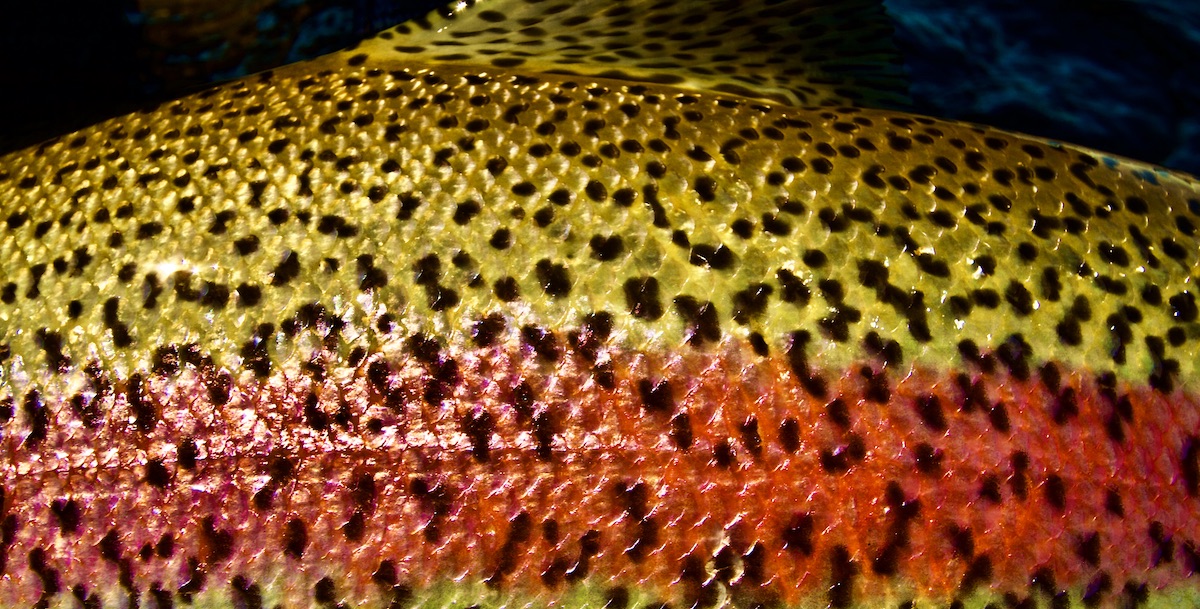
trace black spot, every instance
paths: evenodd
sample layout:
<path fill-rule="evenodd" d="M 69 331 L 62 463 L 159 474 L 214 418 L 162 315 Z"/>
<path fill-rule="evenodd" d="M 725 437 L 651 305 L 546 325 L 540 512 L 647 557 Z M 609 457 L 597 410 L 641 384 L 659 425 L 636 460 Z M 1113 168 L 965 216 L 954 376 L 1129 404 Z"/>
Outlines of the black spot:
<path fill-rule="evenodd" d="M 547 295 L 558 298 L 568 295 L 572 288 L 570 276 L 565 266 L 558 263 L 554 263 L 547 259 L 542 259 L 535 264 L 535 273 L 542 288 Z"/>
<path fill-rule="evenodd" d="M 615 260 L 624 250 L 624 244 L 620 235 L 614 235 L 606 237 L 601 235 L 595 235 L 590 240 L 589 245 L 592 250 L 591 256 L 597 260 L 604 261 Z"/>
<path fill-rule="evenodd" d="M 835 233 L 843 232 L 848 229 L 850 225 L 849 220 L 846 216 L 837 213 L 833 208 L 825 207 L 818 211 L 818 218 L 827 228 L 830 232 Z"/>
<path fill-rule="evenodd" d="M 761 217 L 763 229 L 764 232 L 780 236 L 785 236 L 791 233 L 791 225 L 774 214 L 764 213 Z"/>
<path fill-rule="evenodd" d="M 762 315 L 765 311 L 768 303 L 768 299 L 774 290 L 769 284 L 757 283 L 735 293 L 733 299 L 733 317 L 736 322 L 743 325 L 747 324 L 752 319 Z"/>
<path fill-rule="evenodd" d="M 57 333 L 51 332 L 44 328 L 42 328 L 35 332 L 34 341 L 43 351 L 45 355 L 47 367 L 53 372 L 60 373 L 64 373 L 68 370 L 71 363 L 70 358 L 63 353 L 62 348 L 63 343 L 61 336 Z"/>
<path fill-rule="evenodd" d="M 941 471 L 941 463 L 943 459 L 942 451 L 927 443 L 921 442 L 916 445 L 913 450 L 914 458 L 916 467 L 919 472 L 930 475 L 935 474 Z"/>
<path fill-rule="evenodd" d="M 232 533 L 226 529 L 217 529 L 215 518 L 211 516 L 205 516 L 201 522 L 201 539 L 207 548 L 208 560 L 215 562 L 224 561 L 232 555 L 234 542 Z"/>
<path fill-rule="evenodd" d="M 441 359 L 440 351 L 441 347 L 437 340 L 420 333 L 416 333 L 409 337 L 407 344 L 408 348 L 412 351 L 414 356 L 421 362 L 428 365 L 435 365 L 439 363 Z"/>
<path fill-rule="evenodd" d="M 602 182 L 594 180 L 589 181 L 584 190 L 586 195 L 593 201 L 598 202 L 602 202 L 607 199 L 607 189 Z"/>
<path fill-rule="evenodd" d="M 1061 513 L 1066 509 L 1066 487 L 1064 482 L 1061 477 L 1056 474 L 1051 474 L 1047 478 L 1043 486 L 1043 493 L 1048 503 L 1057 511 Z"/>
<path fill-rule="evenodd" d="M 793 372 L 809 394 L 818 399 L 825 399 L 828 392 L 827 382 L 810 367 L 805 349 L 812 338 L 811 334 L 805 330 L 800 330 L 788 334 L 786 353 L 791 368 Z"/>
<path fill-rule="evenodd" d="M 845 546 L 835 545 L 830 552 L 830 582 L 828 590 L 830 606 L 836 609 L 843 609 L 849 607 L 853 604 L 853 596 L 854 580 L 858 571 L 858 567 L 851 559 L 851 554 Z"/>
<path fill-rule="evenodd" d="M 198 448 L 195 442 L 192 438 L 188 437 L 179 443 L 177 450 L 177 464 L 185 470 L 193 470 L 196 466 L 198 455 Z"/>
<path fill-rule="evenodd" d="M 525 344 L 531 346 L 539 358 L 547 362 L 557 362 L 560 357 L 560 350 L 554 334 L 547 330 L 531 325 L 524 325 L 521 330 L 522 339 Z"/>
<path fill-rule="evenodd" d="M 406 220 L 411 219 L 412 215 L 423 202 L 411 193 L 403 193 L 398 196 L 399 206 L 396 217 L 401 220 Z M 286 221 L 286 216 L 282 219 Z"/>
<path fill-rule="evenodd" d="M 133 411 L 135 427 L 140 431 L 147 432 L 155 428 L 158 416 L 153 407 L 143 396 L 143 390 L 142 386 L 143 380 L 141 374 L 137 373 L 130 376 L 126 386 L 125 395 L 128 406 Z"/>
<path fill-rule="evenodd" d="M 755 354 L 761 357 L 767 357 L 770 353 L 770 349 L 764 337 L 758 332 L 751 332 L 748 337 L 748 341 Z"/>
<path fill-rule="evenodd" d="M 938 397 L 934 395 L 926 395 L 916 398 L 914 405 L 918 415 L 921 419 L 923 424 L 931 430 L 942 432 L 947 430 L 948 428 L 943 412 L 942 406 Z"/>
<path fill-rule="evenodd" d="M 56 499 L 51 503 L 50 508 L 52 513 L 58 521 L 60 532 L 63 536 L 74 534 L 78 532 L 81 518 L 81 511 L 76 501 L 72 499 Z"/>
<path fill-rule="evenodd" d="M 435 280 L 430 280 L 426 281 L 417 281 L 423 284 L 426 294 L 428 306 L 435 311 L 442 311 L 455 306 L 460 302 L 460 297 L 456 291 L 439 283 Z M 513 286 L 515 289 L 515 282 Z"/>
<path fill-rule="evenodd" d="M 1181 471 L 1185 488 L 1188 494 L 1193 497 L 1200 496 L 1200 437 L 1192 435 L 1186 438 L 1183 444 L 1181 459 Z"/>
<path fill-rule="evenodd" d="M 551 415 L 545 411 L 541 411 L 533 418 L 532 431 L 536 444 L 535 453 L 540 460 L 545 461 L 549 461 L 552 456 L 553 441 L 555 433 L 555 429 Z"/>
<path fill-rule="evenodd" d="M 211 402 L 215 405 L 222 405 L 227 404 L 231 396 L 232 378 L 228 373 L 222 372 L 209 379 L 206 381 L 208 396 Z"/>
<path fill-rule="evenodd" d="M 999 479 L 993 474 L 986 474 L 981 478 L 980 491 L 980 497 L 992 503 L 997 504 L 1002 501 Z"/>
<path fill-rule="evenodd" d="M 481 207 L 475 200 L 468 200 L 458 204 L 453 215 L 453 221 L 459 225 L 466 225 L 470 220 L 481 212 Z"/>
<path fill-rule="evenodd" d="M 821 332 L 826 338 L 840 343 L 849 340 L 850 334 L 850 324 L 856 323 L 861 320 L 861 312 L 851 306 L 838 302 L 834 302 L 829 315 L 818 320 L 818 326 Z"/>
<path fill-rule="evenodd" d="M 1015 496 L 1022 500 L 1026 498 L 1028 490 L 1028 479 L 1029 457 L 1024 451 L 1017 451 L 1012 454 L 1010 459 L 1012 467 L 1012 476 L 1009 480 L 1009 483 Z"/>
<path fill-rule="evenodd" d="M 476 461 L 487 462 L 490 456 L 490 439 L 495 426 L 492 416 L 488 411 L 480 409 L 472 412 L 463 417 L 462 424 L 463 431 L 471 441 L 471 452 Z"/>
<path fill-rule="evenodd" d="M 533 218 L 538 227 L 544 228 L 550 225 L 554 219 L 554 209 L 548 206 L 541 208 L 534 213 Z"/>
<path fill-rule="evenodd" d="M 269 375 L 271 364 L 269 349 L 269 344 L 275 334 L 275 327 L 269 323 L 259 324 L 252 336 L 243 346 L 240 354 L 243 358 L 243 365 L 254 372 L 260 378 Z"/>
<path fill-rule="evenodd" d="M 115 563 L 119 562 L 121 557 L 120 537 L 117 530 L 114 528 L 109 530 L 99 543 L 99 547 L 101 556 L 104 560 Z"/>
<path fill-rule="evenodd" d="M 599 350 L 611 334 L 612 330 L 613 317 L 609 312 L 602 311 L 585 314 L 582 326 L 579 331 L 569 333 L 569 342 L 578 352 L 580 356 L 590 362 L 595 363 L 599 356 Z"/>
<path fill-rule="evenodd" d="M 146 470 L 145 481 L 150 485 L 159 488 L 165 488 L 171 485 L 172 479 L 171 474 L 161 460 L 157 459 L 150 459 L 146 466 Z"/>
<path fill-rule="evenodd" d="M 882 372 L 876 372 L 871 366 L 864 366 L 860 368 L 860 374 L 863 378 L 865 387 L 863 391 L 864 396 L 867 400 L 878 404 L 885 405 L 889 403 L 891 399 L 891 390 L 887 378 L 887 374 Z"/>
<path fill-rule="evenodd" d="M 528 513 L 523 511 L 516 516 L 510 521 L 508 534 L 503 545 L 498 552 L 497 565 L 493 574 L 484 581 L 491 586 L 498 585 L 505 575 L 509 574 L 515 569 L 519 554 L 520 546 L 528 541 L 531 535 L 532 527 L 532 519 Z"/>
<path fill-rule="evenodd" d="M 842 302 L 844 298 L 845 292 L 841 283 L 835 279 L 823 279 L 818 282 L 818 288 L 824 298 L 832 304 L 837 304 Z"/>
<path fill-rule="evenodd" d="M 718 467 L 724 469 L 728 469 L 737 463 L 737 456 L 729 439 L 722 439 L 717 442 L 713 448 L 713 463 Z"/>
<path fill-rule="evenodd" d="M 330 577 L 326 576 L 321 579 L 314 585 L 313 594 L 314 600 L 318 603 L 324 605 L 333 605 L 336 599 L 336 592 L 334 582 Z"/>
<path fill-rule="evenodd" d="M 676 311 L 688 325 L 685 335 L 685 341 L 694 346 L 700 346 L 707 342 L 716 342 L 720 340 L 720 327 L 718 311 L 713 303 L 700 301 L 693 297 L 686 295 L 680 295 L 673 300 Z"/>
<path fill-rule="evenodd" d="M 756 417 L 750 416 L 738 426 L 741 442 L 748 452 L 757 456 L 761 455 L 762 451 L 762 441 L 758 426 L 758 421 Z"/>
<path fill-rule="evenodd" d="M 1155 548 L 1152 553 L 1151 562 L 1152 566 L 1156 567 L 1165 563 L 1172 563 L 1174 559 L 1174 541 L 1166 531 L 1162 523 L 1158 521 L 1152 521 L 1148 530 L 1148 535 L 1155 544 Z M 1098 559 L 1099 556 L 1099 541 L 1097 532 L 1092 534 L 1096 537 L 1096 542 L 1095 554 Z"/>
<path fill-rule="evenodd" d="M 1101 541 L 1099 533 L 1095 532 L 1090 532 L 1082 537 L 1079 541 L 1076 547 L 1076 554 L 1086 563 L 1094 567 L 1099 566 L 1100 561 Z"/>
<path fill-rule="evenodd" d="M 681 412 L 671 418 L 669 436 L 679 450 L 687 451 L 692 446 L 694 439 L 690 421 L 690 415 L 686 412 Z"/>
<path fill-rule="evenodd" d="M 282 260 L 272 271 L 272 278 L 271 285 L 276 286 L 282 286 L 287 284 L 292 280 L 299 276 L 301 268 L 299 258 L 297 253 L 291 251 L 287 251 Z"/>
<path fill-rule="evenodd" d="M 903 152 L 912 148 L 912 141 L 910 138 L 893 134 L 889 136 L 889 146 L 894 150 Z"/>
<path fill-rule="evenodd" d="M 1030 315 L 1033 311 L 1033 299 L 1031 293 L 1020 283 L 1014 280 L 1009 283 L 1005 290 L 1005 299 L 1017 314 L 1022 317 Z"/>
<path fill-rule="evenodd" d="M 630 602 L 630 594 L 626 588 L 618 586 L 607 589 L 605 593 L 605 605 L 600 609 L 628 609 Z"/>
<path fill-rule="evenodd" d="M 784 549 L 807 557 L 812 555 L 814 550 L 814 517 L 809 513 L 795 513 L 781 532 L 781 539 Z"/>
<path fill-rule="evenodd" d="M 938 277 L 949 277 L 951 273 L 948 265 L 945 261 L 935 258 L 932 254 L 923 253 L 916 253 L 913 257 L 919 267 L 925 273 Z"/>
<path fill-rule="evenodd" d="M 505 322 L 503 316 L 494 313 L 487 316 L 472 325 L 472 337 L 476 345 L 481 347 L 485 347 L 493 345 L 505 328 Z"/>
<path fill-rule="evenodd" d="M 653 276 L 648 277 L 627 279 L 623 287 L 627 306 L 631 314 L 635 317 L 649 321 L 655 321 L 662 317 L 664 311 L 660 296 L 658 282 Z"/>
<path fill-rule="evenodd" d="M 284 554 L 297 559 L 301 558 L 307 548 L 309 540 L 307 530 L 303 522 L 297 518 L 293 518 L 286 523 L 283 536 Z"/>
<path fill-rule="evenodd" d="M 884 367 L 888 367 L 896 365 L 902 362 L 903 358 L 903 351 L 898 341 L 891 339 L 885 339 L 879 335 L 877 331 L 872 330 L 867 333 L 863 340 L 863 347 L 868 353 L 882 361 Z"/>
<path fill-rule="evenodd" d="M 385 287 L 388 282 L 387 274 L 381 269 L 374 265 L 374 258 L 369 254 L 364 254 L 357 257 L 356 262 L 360 290 L 367 291 Z"/>
<path fill-rule="evenodd" d="M 1146 215 L 1149 210 L 1149 206 L 1147 202 L 1140 197 L 1134 196 L 1130 196 L 1125 199 L 1126 208 L 1132 213 L 1140 215 Z"/>
<path fill-rule="evenodd" d="M 702 146 L 694 146 L 686 153 L 689 158 L 701 162 L 713 161 L 713 159 L 711 155 L 704 150 Z"/>
<path fill-rule="evenodd" d="M 803 282 L 790 271 L 782 269 L 777 272 L 776 277 L 780 284 L 781 290 L 781 299 L 786 302 L 793 303 L 797 303 L 801 305 L 808 303 L 811 297 L 809 288 L 803 284 Z"/>
<path fill-rule="evenodd" d="M 1123 267 L 1129 265 L 1130 261 L 1127 252 L 1120 246 L 1103 240 L 1099 245 L 1098 250 L 1102 259 L 1111 264 L 1115 264 Z"/>
<path fill-rule="evenodd" d="M 675 403 L 671 386 L 666 379 L 653 382 L 648 379 L 641 379 L 638 383 L 638 389 L 644 406 L 647 410 L 657 412 L 674 412 Z"/>
<path fill-rule="evenodd" d="M 581 147 L 575 142 L 569 141 L 562 144 L 559 149 L 561 153 L 569 157 L 578 156 L 581 152 Z"/>
<path fill-rule="evenodd" d="M 717 270 L 727 270 L 733 267 L 735 262 L 735 257 L 732 251 L 722 244 L 715 245 L 698 244 L 691 247 L 689 261 L 693 265 L 706 267 Z"/>
<path fill-rule="evenodd" d="M 495 249 L 500 250 L 508 249 L 512 244 L 512 236 L 510 230 L 506 228 L 500 228 L 495 231 L 489 240 L 489 244 Z"/>
<path fill-rule="evenodd" d="M 1186 332 L 1181 326 L 1174 326 L 1168 330 L 1167 335 L 1168 342 L 1174 347 L 1181 347 L 1187 340 Z"/>
<path fill-rule="evenodd" d="M 1172 238 L 1166 237 L 1161 240 L 1163 252 L 1169 257 L 1176 260 L 1183 261 L 1187 258 L 1188 250 Z"/>
<path fill-rule="evenodd" d="M 862 438 L 854 434 L 850 434 L 847 442 L 832 449 L 825 449 L 820 452 L 819 459 L 823 470 L 828 473 L 833 474 L 845 473 L 850 469 L 854 462 L 863 459 L 866 454 L 866 448 Z"/>
<path fill-rule="evenodd" d="M 952 524 L 947 527 L 947 533 L 950 538 L 951 546 L 958 557 L 968 559 L 973 558 L 975 551 L 975 546 L 971 530 L 966 527 L 960 526 L 956 524 Z"/>
<path fill-rule="evenodd" d="M 1030 375 L 1029 358 L 1033 355 L 1032 348 L 1020 334 L 1014 334 L 1007 337 L 997 350 L 996 355 L 999 360 L 1005 364 L 1011 374 L 1019 380 L 1028 380 Z"/>
<path fill-rule="evenodd" d="M 800 448 L 800 429 L 798 421 L 792 417 L 787 417 L 780 423 L 778 436 L 780 444 L 786 452 L 793 453 Z"/>
<path fill-rule="evenodd" d="M 359 231 L 358 227 L 350 224 L 342 216 L 330 214 L 319 217 L 316 229 L 320 234 L 329 235 L 339 238 L 344 238 L 356 236 Z"/>
<path fill-rule="evenodd" d="M 496 281 L 493 285 L 494 292 L 499 299 L 505 302 L 511 302 L 519 299 L 519 287 L 517 281 L 511 277 L 504 277 Z"/>
<path fill-rule="evenodd" d="M 552 203 L 559 206 L 563 206 L 569 204 L 573 198 L 573 194 L 565 188 L 559 188 L 550 193 L 550 194 L 547 198 Z"/>
<path fill-rule="evenodd" d="M 822 268 L 827 264 L 828 258 L 825 253 L 818 249 L 807 249 L 802 256 L 802 260 L 809 268 Z"/>
<path fill-rule="evenodd" d="M 257 236 L 252 235 L 235 240 L 234 245 L 236 250 L 239 255 L 245 256 L 255 252 L 259 249 L 260 242 Z"/>
<path fill-rule="evenodd" d="M 1169 298 L 1168 301 L 1172 311 L 1172 315 L 1175 320 L 1182 322 L 1195 322 L 1200 314 L 1200 308 L 1197 307 L 1195 296 L 1191 292 L 1184 291 Z"/>
<path fill-rule="evenodd" d="M 45 549 L 39 546 L 30 551 L 28 560 L 30 569 L 41 578 L 43 600 L 45 601 L 51 598 L 62 590 L 61 578 L 59 572 L 46 564 L 46 555 Z M 48 606 L 44 602 L 42 606 Z"/>
<path fill-rule="evenodd" d="M 1140 294 L 1142 299 L 1145 303 L 1154 306 L 1162 305 L 1162 296 L 1160 288 L 1158 286 L 1150 284 L 1143 287 Z"/>
<path fill-rule="evenodd" d="M 295 474 L 295 464 L 286 457 L 276 456 L 269 462 L 267 466 L 270 482 L 277 484 L 288 480 Z"/>
<path fill-rule="evenodd" d="M 14 230 L 19 228 L 25 224 L 29 219 L 28 213 L 24 211 L 18 211 L 10 214 L 6 221 L 8 228 Z"/>
<path fill-rule="evenodd" d="M 239 306 L 248 307 L 256 306 L 260 302 L 262 294 L 259 287 L 242 283 L 236 289 L 238 296 L 238 302 Z"/>
<path fill-rule="evenodd" d="M 717 187 L 714 179 L 708 176 L 699 176 L 694 180 L 693 187 L 702 202 L 710 202 L 715 200 Z"/>
<path fill-rule="evenodd" d="M 969 591 L 990 581 L 993 575 L 993 569 L 992 562 L 989 556 L 981 554 L 973 559 L 970 563 L 960 585 L 961 589 L 965 591 Z"/>

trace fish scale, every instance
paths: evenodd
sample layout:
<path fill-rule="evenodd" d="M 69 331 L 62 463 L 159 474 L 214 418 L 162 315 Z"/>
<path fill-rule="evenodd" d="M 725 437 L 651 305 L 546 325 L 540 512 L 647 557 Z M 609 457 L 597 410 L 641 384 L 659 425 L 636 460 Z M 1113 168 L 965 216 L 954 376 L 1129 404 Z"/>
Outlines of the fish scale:
<path fill-rule="evenodd" d="M 488 2 L 391 30 L 355 49 L 242 80 L 66 136 L 0 160 L 2 388 L 4 603 L 296 606 L 651 606 L 983 606 L 995 602 L 1075 606 L 1193 603 L 1199 563 L 1200 419 L 1196 406 L 1194 267 L 1200 194 L 1193 178 L 1082 149 L 972 125 L 847 105 L 848 99 L 890 99 L 891 67 L 838 84 L 744 60 L 776 85 L 753 97 L 749 84 L 663 77 L 679 68 L 632 60 L 617 73 L 598 55 L 483 53 L 537 34 L 531 14 L 568 28 L 590 9 Z M 808 29 L 837 39 L 872 3 L 832 9 L 795 1 L 770 9 L 809 15 L 775 27 L 798 28 L 854 17 L 839 27 Z M 434 39 L 473 33 L 477 21 L 526 28 L 442 54 Z M 692 4 L 631 5 L 603 18 L 618 21 L 641 9 L 648 24 Z M 755 34 L 767 50 L 786 41 L 768 28 Z M 715 2 L 734 24 L 752 17 Z"/>

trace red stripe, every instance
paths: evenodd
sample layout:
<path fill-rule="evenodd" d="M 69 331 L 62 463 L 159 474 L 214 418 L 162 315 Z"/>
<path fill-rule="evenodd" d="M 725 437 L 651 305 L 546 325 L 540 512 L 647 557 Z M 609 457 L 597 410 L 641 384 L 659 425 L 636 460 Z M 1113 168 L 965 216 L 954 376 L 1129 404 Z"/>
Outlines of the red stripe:
<path fill-rule="evenodd" d="M 1127 397 L 1134 413 L 1119 444 L 1105 430 L 1114 408 L 1088 372 L 1063 369 L 1062 384 L 1075 390 L 1078 412 L 1059 425 L 1053 418 L 1054 393 L 1037 380 L 1020 381 L 1005 373 L 972 374 L 992 404 L 1003 403 L 1012 429 L 1003 434 L 979 405 L 967 413 L 955 371 L 888 371 L 889 404 L 866 401 L 862 371 L 826 372 L 831 394 L 845 400 L 852 424 L 847 432 L 831 422 L 826 401 L 810 397 L 780 358 L 759 358 L 729 343 L 718 352 L 611 353 L 617 389 L 598 387 L 585 360 L 569 350 L 558 364 L 539 361 L 520 347 L 456 353 L 460 379 L 436 407 L 423 400 L 431 366 L 407 358 L 390 368 L 393 408 L 366 377 L 366 363 L 346 379 L 317 385 L 331 427 L 321 432 L 306 424 L 305 399 L 316 385 L 299 373 L 237 383 L 232 403 L 214 407 L 196 373 L 148 380 L 144 393 L 160 416 L 152 432 L 139 432 L 121 392 L 100 430 L 86 430 L 63 402 L 44 396 L 51 414 L 48 438 L 32 448 L 7 429 L 3 440 L 6 511 L 20 523 L 0 584 L 0 602 L 31 605 L 41 593 L 43 578 L 31 572 L 29 554 L 40 547 L 68 590 L 78 582 L 93 590 L 118 582 L 120 567 L 102 558 L 100 541 L 114 529 L 135 584 L 144 594 L 154 582 L 171 591 L 188 581 L 187 557 L 196 557 L 207 573 L 207 584 L 225 589 L 237 574 L 259 582 L 282 563 L 302 600 L 319 578 L 349 567 L 353 581 L 334 578 L 339 593 L 356 600 L 377 593 L 371 577 L 383 559 L 394 561 L 403 582 L 419 587 L 449 576 L 494 577 L 514 516 L 527 511 L 534 527 L 498 587 L 539 592 L 554 562 L 574 568 L 585 533 L 597 530 L 601 546 L 587 567 L 593 581 L 658 589 L 669 602 L 695 594 L 679 583 L 688 555 L 708 562 L 726 539 L 735 552 L 763 557 L 764 581 L 737 584 L 736 593 L 791 602 L 828 593 L 832 548 L 843 545 L 856 565 L 855 595 L 879 595 L 901 583 L 942 600 L 958 593 L 971 558 L 955 554 L 948 527 L 970 529 L 976 557 L 988 556 L 993 570 L 986 586 L 1026 594 L 1035 568 L 1049 569 L 1059 587 L 1085 585 L 1103 570 L 1118 591 L 1127 580 L 1163 587 L 1195 570 L 1182 548 L 1200 539 L 1200 499 L 1188 493 L 1182 461 L 1187 440 L 1200 434 L 1197 395 L 1180 390 L 1167 397 L 1145 387 L 1118 385 L 1114 395 Z M 695 441 L 685 452 L 670 438 L 672 412 L 647 411 L 637 385 L 642 380 L 669 382 L 676 412 L 688 412 Z M 625 553 L 643 529 L 627 512 L 628 500 L 618 487 L 643 481 L 660 546 L 640 563 Z M 920 504 L 904 529 L 908 539 L 894 552 L 896 575 L 877 574 L 874 561 L 895 538 L 895 513 L 887 501 L 889 484 Z M 534 423 L 514 406 L 513 388 L 524 380 L 535 390 L 531 415 L 550 414 L 555 431 L 550 462 L 539 459 Z M 296 468 L 266 511 L 253 506 L 274 458 L 287 458 Z M 463 420 L 486 411 L 494 422 L 487 462 L 478 460 Z M 813 523 L 811 555 L 784 548 L 783 531 L 802 513 Z M 60 498 L 73 498 L 81 509 L 79 533 L 63 535 L 49 505 Z M 308 539 L 302 558 L 282 557 L 288 521 L 300 519 Z M 850 444 L 859 437 L 866 455 L 830 472 L 821 456 Z M 193 473 L 177 468 L 175 444 L 189 436 L 200 446 L 200 465 Z M 1153 521 L 1174 541 L 1174 562 L 1154 567 Z M 175 478 L 166 490 L 144 483 L 146 460 L 160 458 Z M 374 476 L 377 500 L 357 508 L 350 489 L 363 475 Z M 940 402 L 945 431 L 924 421 L 916 404 L 930 394 Z M 144 544 L 153 548 L 167 532 L 177 539 L 172 559 L 137 557 Z M 232 555 L 215 556 L 204 519 L 232 536 Z M 1013 455 L 1027 454 L 1028 497 L 1015 497 Z M 367 523 L 361 544 L 350 543 L 341 529 L 359 508 Z M 798 424 L 800 447 L 790 454 L 780 440 L 780 425 L 790 417 Z M 915 454 L 922 443 L 941 455 L 937 471 L 919 472 Z M 753 416 L 762 442 L 760 455 L 747 450 L 742 426 Z M 1047 497 L 1049 476 L 1061 478 L 1066 508 L 1058 510 Z M 981 500 L 981 475 L 998 479 L 1001 502 Z M 723 469 L 713 458 L 721 442 L 733 447 L 735 465 Z M 1124 518 L 1105 511 L 1109 490 L 1121 496 Z M 1099 534 L 1098 565 L 1088 565 L 1087 536 Z M 546 518 L 558 522 L 558 542 L 542 537 Z M 417 478 L 436 491 L 414 496 Z"/>

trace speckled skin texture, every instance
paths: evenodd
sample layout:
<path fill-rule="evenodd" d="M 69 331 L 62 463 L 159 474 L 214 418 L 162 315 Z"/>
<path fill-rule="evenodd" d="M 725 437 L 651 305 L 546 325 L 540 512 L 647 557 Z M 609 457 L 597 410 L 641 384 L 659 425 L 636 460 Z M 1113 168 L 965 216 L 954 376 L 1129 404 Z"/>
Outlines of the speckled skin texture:
<path fill-rule="evenodd" d="M 1116 606 L 1195 602 L 1200 554 L 1200 454 L 1194 286 L 1200 195 L 1193 179 L 1094 153 L 976 127 L 872 109 L 803 107 L 669 86 L 435 61 L 401 63 L 386 36 L 349 52 L 231 84 L 0 159 L 0 255 L 7 273 L 0 288 L 3 605 L 310 606 L 829 606 Z"/>

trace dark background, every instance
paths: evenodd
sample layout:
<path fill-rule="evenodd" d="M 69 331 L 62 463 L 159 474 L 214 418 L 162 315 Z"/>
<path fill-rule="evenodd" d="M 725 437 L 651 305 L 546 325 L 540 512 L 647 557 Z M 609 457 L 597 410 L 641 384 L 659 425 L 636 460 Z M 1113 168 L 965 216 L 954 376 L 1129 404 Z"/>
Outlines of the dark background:
<path fill-rule="evenodd" d="M 1081 144 L 1200 174 L 1200 2 L 1173 0 L 885 0 L 897 26 L 897 40 L 911 76 L 915 110 L 934 116 L 960 118 Z M 12 2 L 0 16 L 0 152 L 16 149 L 94 122 L 202 88 L 204 83 L 238 76 L 341 48 L 372 32 L 420 14 L 440 3 L 427 0 L 194 0 L 193 4 L 215 7 L 192 15 L 170 15 L 146 7 L 159 0 L 62 1 Z"/>

